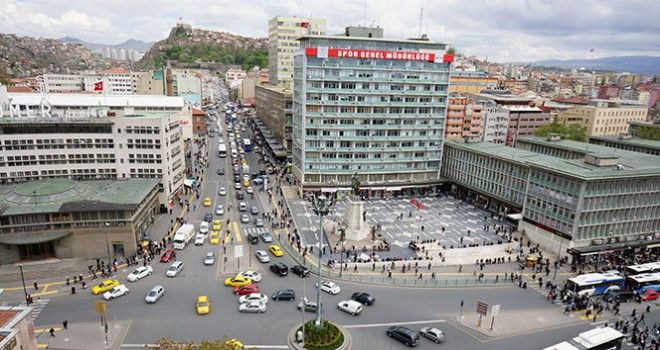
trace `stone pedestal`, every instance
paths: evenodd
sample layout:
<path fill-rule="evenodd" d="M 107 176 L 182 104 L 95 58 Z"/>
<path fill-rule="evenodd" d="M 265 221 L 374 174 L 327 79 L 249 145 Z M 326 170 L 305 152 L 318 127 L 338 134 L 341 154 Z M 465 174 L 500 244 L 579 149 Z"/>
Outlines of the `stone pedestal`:
<path fill-rule="evenodd" d="M 367 238 L 369 234 L 369 227 L 363 219 L 363 202 L 356 197 L 352 196 L 348 196 L 346 200 L 346 210 L 345 217 L 348 224 L 345 237 L 348 240 L 354 240 L 358 241 Z"/>

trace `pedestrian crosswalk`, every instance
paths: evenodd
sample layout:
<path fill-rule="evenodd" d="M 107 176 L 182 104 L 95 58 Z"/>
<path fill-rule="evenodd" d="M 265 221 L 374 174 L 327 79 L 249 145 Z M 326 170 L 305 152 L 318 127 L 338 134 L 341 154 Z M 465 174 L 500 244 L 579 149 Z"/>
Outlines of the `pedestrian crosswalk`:
<path fill-rule="evenodd" d="M 30 305 L 33 309 L 32 310 L 32 317 L 35 321 L 38 316 L 44 309 L 47 305 L 50 300 L 51 299 L 37 299 Z M 19 306 L 24 307 L 27 305 L 26 302 L 22 302 Z"/>

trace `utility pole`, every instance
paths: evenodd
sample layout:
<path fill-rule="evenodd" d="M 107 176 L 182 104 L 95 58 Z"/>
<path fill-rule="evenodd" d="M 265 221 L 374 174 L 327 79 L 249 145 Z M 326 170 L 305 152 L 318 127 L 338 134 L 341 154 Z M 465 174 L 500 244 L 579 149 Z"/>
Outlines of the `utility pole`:
<path fill-rule="evenodd" d="M 330 206 L 330 202 L 326 202 L 326 198 L 323 194 L 317 197 L 314 197 L 312 202 L 313 210 L 319 217 L 320 222 L 320 226 L 319 245 L 318 249 L 319 253 L 317 283 L 317 306 L 315 322 L 316 326 L 320 328 L 321 326 L 321 279 L 321 273 L 323 250 L 323 239 L 324 235 L 323 220 L 324 216 L 328 215 Z"/>

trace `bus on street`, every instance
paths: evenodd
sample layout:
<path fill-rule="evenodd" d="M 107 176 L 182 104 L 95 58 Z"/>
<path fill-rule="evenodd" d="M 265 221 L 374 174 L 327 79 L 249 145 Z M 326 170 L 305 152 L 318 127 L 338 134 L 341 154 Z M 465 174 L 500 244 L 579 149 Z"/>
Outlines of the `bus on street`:
<path fill-rule="evenodd" d="M 559 343 L 549 347 L 544 348 L 543 350 L 617 350 L 621 349 L 624 338 L 624 334 L 610 327 L 605 327 L 601 328 L 597 328 L 581 333 L 576 337 L 570 340 Z"/>
<path fill-rule="evenodd" d="M 582 296 L 582 295 L 593 296 L 601 295 L 611 289 L 620 289 L 624 287 L 625 278 L 615 273 L 590 273 L 588 274 L 584 274 L 568 279 L 565 285 L 565 290 L 572 293 Z"/>
<path fill-rule="evenodd" d="M 243 140 L 243 144 L 245 152 L 250 152 L 252 151 L 252 147 L 250 139 L 246 138 L 244 139 Z"/>
<path fill-rule="evenodd" d="M 628 288 L 636 293 L 642 293 L 646 286 L 656 285 L 660 284 L 660 272 L 655 272 L 653 273 L 647 273 L 630 276 L 627 276 L 626 281 L 626 285 Z"/>
<path fill-rule="evenodd" d="M 660 272 L 660 262 L 650 262 L 652 263 L 648 263 L 628 266 L 626 267 L 625 274 L 629 276 L 634 275 L 646 273 Z"/>
<path fill-rule="evenodd" d="M 218 156 L 221 158 L 226 158 L 227 154 L 227 148 L 225 143 L 220 143 L 222 144 L 218 144 Z"/>

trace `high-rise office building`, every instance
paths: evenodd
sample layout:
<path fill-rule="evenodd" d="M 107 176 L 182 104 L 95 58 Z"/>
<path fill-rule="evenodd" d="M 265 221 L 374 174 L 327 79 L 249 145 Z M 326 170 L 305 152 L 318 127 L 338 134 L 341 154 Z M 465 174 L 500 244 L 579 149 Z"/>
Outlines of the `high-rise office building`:
<path fill-rule="evenodd" d="M 356 173 L 360 178 L 363 195 L 377 197 L 408 193 L 421 193 L 436 190 L 441 183 L 440 170 L 448 94 L 450 67 L 454 55 L 446 54 L 447 45 L 426 40 L 406 40 L 337 36 L 305 36 L 300 39 L 300 49 L 294 59 L 293 125 L 292 146 L 293 171 L 299 181 L 300 191 L 320 191 L 336 193 L 339 197 L 351 191 L 351 179 Z"/>
<path fill-rule="evenodd" d="M 272 85 L 282 85 L 292 89 L 293 79 L 293 58 L 294 54 L 299 48 L 298 38 L 303 35 L 326 35 L 326 20 L 317 18 L 276 16 L 270 20 L 268 24 L 269 46 L 268 50 L 269 68 L 269 83 Z"/>

